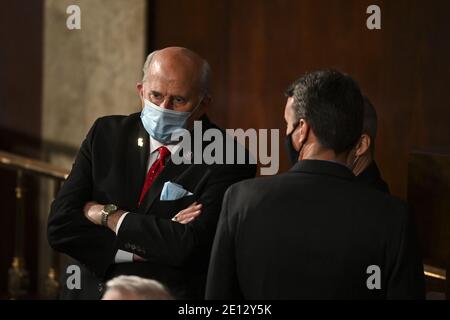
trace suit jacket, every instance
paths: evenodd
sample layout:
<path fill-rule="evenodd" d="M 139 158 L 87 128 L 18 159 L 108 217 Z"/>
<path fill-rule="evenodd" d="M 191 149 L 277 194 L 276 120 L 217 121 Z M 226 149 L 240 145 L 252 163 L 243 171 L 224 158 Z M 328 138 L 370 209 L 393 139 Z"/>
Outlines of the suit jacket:
<path fill-rule="evenodd" d="M 343 165 L 327 161 L 306 160 L 298 162 L 289 172 L 277 176 L 252 179 L 234 185 L 226 193 L 215 239 L 209 269 L 206 293 L 207 299 L 227 299 L 234 298 L 257 299 L 407 299 L 423 298 L 424 292 L 423 267 L 418 253 L 412 225 L 404 203 L 393 197 L 370 188 L 363 188 L 355 182 L 352 172 Z M 376 284 L 376 272 L 371 269 L 373 265 L 380 267 L 379 279 L 380 289 L 369 290 L 367 283 Z"/>
<path fill-rule="evenodd" d="M 137 205 L 146 174 L 146 167 L 149 156 L 149 137 L 142 125 L 139 112 L 128 116 L 109 116 L 98 119 L 91 128 L 79 151 L 69 176 L 52 204 L 48 222 L 48 241 L 53 248 L 68 255 L 78 261 L 82 267 L 82 285 L 80 290 L 69 290 L 63 281 L 63 298 L 99 299 L 103 292 L 103 282 L 115 276 L 125 274 L 155 279 L 165 284 L 176 298 L 203 298 L 209 257 L 223 196 L 227 188 L 234 183 L 255 176 L 256 165 L 184 164 L 176 165 L 170 160 L 153 183 L 140 206 Z M 83 205 L 89 201 L 95 201 L 102 204 L 114 203 L 121 209 L 132 212 L 123 220 L 117 236 L 109 229 L 92 223 L 83 216 Z M 183 225 L 169 220 L 177 213 L 195 201 L 203 204 L 202 214 L 189 224 Z M 171 201 L 160 201 L 160 194 L 165 181 L 175 182 L 194 195 Z M 118 248 L 144 257 L 147 262 L 141 262 L 114 264 L 114 258 Z M 201 119 L 203 130 L 216 127 L 205 116 Z M 138 137 L 142 143 L 138 145 Z"/>
<path fill-rule="evenodd" d="M 390 193 L 389 188 L 387 184 L 382 178 L 380 172 L 376 163 L 375 160 L 372 160 L 369 166 L 364 169 L 356 178 L 357 182 L 373 187 L 381 192 Z"/>

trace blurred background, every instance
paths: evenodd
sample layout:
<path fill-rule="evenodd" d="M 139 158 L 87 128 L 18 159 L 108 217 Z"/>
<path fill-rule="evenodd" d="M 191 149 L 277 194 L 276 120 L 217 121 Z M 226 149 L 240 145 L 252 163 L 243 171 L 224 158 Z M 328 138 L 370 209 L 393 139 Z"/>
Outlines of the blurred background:
<path fill-rule="evenodd" d="M 47 298 L 54 297 L 64 258 L 51 252 L 46 239 L 46 221 L 50 203 L 70 168 L 78 148 L 94 120 L 99 116 L 139 112 L 140 104 L 135 86 L 142 76 L 141 69 L 147 54 L 155 49 L 176 45 L 192 49 L 209 61 L 213 71 L 213 105 L 209 113 L 211 119 L 223 128 L 280 128 L 281 173 L 289 168 L 283 147 L 285 125 L 283 115 L 285 100 L 283 92 L 291 82 L 306 72 L 322 68 L 334 68 L 352 75 L 378 111 L 378 134 L 376 142 L 376 161 L 393 194 L 407 201 L 416 218 L 427 274 L 429 299 L 449 297 L 449 281 L 446 276 L 450 263 L 450 101 L 449 79 L 450 71 L 450 1 L 398 0 L 394 1 L 364 0 L 36 0 L 3 0 L 0 7 L 0 298 Z M 381 30 L 370 30 L 366 27 L 367 7 L 374 4 L 381 8 Z M 69 5 L 79 5 L 81 29 L 69 30 L 66 25 Z"/>

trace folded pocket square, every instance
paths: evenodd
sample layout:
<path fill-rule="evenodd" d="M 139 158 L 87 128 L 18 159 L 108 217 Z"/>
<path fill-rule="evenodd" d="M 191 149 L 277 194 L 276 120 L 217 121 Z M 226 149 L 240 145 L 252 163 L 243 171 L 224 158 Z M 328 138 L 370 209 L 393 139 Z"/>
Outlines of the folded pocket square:
<path fill-rule="evenodd" d="M 194 194 L 184 189 L 181 185 L 168 181 L 164 184 L 160 197 L 160 201 L 171 201 L 180 199 L 187 196 L 193 195 Z"/>

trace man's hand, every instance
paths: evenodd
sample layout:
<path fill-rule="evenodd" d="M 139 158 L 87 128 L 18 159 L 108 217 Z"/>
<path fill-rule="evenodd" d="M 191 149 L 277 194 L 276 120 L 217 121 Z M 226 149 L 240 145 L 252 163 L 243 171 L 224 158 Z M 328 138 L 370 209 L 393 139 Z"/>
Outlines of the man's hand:
<path fill-rule="evenodd" d="M 197 204 L 197 202 L 192 203 L 190 206 L 183 210 L 182 210 L 172 218 L 172 220 L 181 224 L 186 224 L 192 221 L 193 220 L 201 214 L 202 204 Z"/>
<path fill-rule="evenodd" d="M 101 225 L 101 212 L 103 209 L 103 205 L 101 205 L 95 202 L 89 202 L 85 204 L 84 209 L 84 213 L 85 217 L 95 224 L 100 225 Z"/>

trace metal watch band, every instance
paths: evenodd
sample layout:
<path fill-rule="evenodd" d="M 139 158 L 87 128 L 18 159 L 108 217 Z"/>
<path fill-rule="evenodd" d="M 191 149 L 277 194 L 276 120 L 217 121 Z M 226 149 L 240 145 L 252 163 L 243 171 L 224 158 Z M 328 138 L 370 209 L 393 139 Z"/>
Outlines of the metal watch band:
<path fill-rule="evenodd" d="M 107 227 L 107 223 L 109 215 L 110 214 L 103 210 L 101 212 L 102 216 L 101 217 L 101 225 Z"/>

